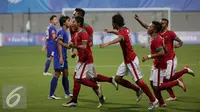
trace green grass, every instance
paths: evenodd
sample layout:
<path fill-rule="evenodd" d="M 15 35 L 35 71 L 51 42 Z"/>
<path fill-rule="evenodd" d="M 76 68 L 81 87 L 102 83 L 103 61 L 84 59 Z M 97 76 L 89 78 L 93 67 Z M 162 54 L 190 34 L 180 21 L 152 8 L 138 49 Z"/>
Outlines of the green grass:
<path fill-rule="evenodd" d="M 3 85 L 21 84 L 27 86 L 27 109 L 21 110 L 18 109 L 14 110 L 11 109 L 7 110 L 2 108 L 2 101 L 0 101 L 1 112 L 43 112 L 54 112 L 52 111 L 61 112 L 93 112 L 97 111 L 108 112 L 120 112 L 118 111 L 126 112 L 133 111 L 137 112 L 142 111 L 147 111 L 149 101 L 147 97 L 143 94 L 143 99 L 138 103 L 136 103 L 136 99 L 135 92 L 131 90 L 121 87 L 121 85 L 117 92 L 112 85 L 107 83 L 102 83 L 104 94 L 107 98 L 105 105 L 100 109 L 95 109 L 98 104 L 98 99 L 90 88 L 82 86 L 78 102 L 78 106 L 75 108 L 65 108 L 60 105 L 70 100 L 65 99 L 59 100 L 48 100 L 47 98 L 49 90 L 49 83 L 52 77 L 53 76 L 44 76 L 42 75 L 46 58 L 46 54 L 40 51 L 41 47 L 0 47 L 0 90 L 2 90 Z M 178 101 L 172 102 L 167 102 L 168 106 L 167 108 L 157 108 L 154 112 L 182 112 L 191 111 L 195 112 L 200 111 L 200 75 L 199 77 L 200 69 L 200 45 L 184 45 L 181 49 L 176 49 L 176 53 L 178 58 L 178 66 L 177 70 L 181 70 L 187 63 L 196 73 L 196 77 L 192 77 L 187 74 L 183 76 L 184 82 L 186 83 L 188 90 L 185 94 L 179 87 L 174 87 L 174 90 L 177 96 Z M 123 60 L 122 56 L 121 51 L 118 46 L 113 46 L 103 49 L 97 47 L 93 47 L 93 53 L 97 72 L 107 76 L 111 76 L 115 75 L 117 69 Z M 144 63 L 140 62 L 141 69 L 145 76 L 144 77 L 145 82 L 149 85 L 149 80 L 151 66 L 145 66 L 148 65 L 152 65 L 152 61 L 150 60 Z M 69 58 L 70 86 L 72 91 L 73 82 L 72 78 L 76 59 Z M 144 49 L 139 46 L 133 46 L 141 62 L 142 56 L 149 54 L 149 49 Z M 64 96 L 64 92 L 62 86 L 61 80 L 59 80 L 58 86 L 56 92 L 56 96 Z M 164 90 L 163 93 L 164 98 L 168 98 L 169 96 Z M 132 82 L 131 77 L 127 76 L 126 78 Z M 53 72 L 53 68 L 51 66 L 50 71 Z M 2 99 L 2 92 L 0 94 L 0 99 Z"/>

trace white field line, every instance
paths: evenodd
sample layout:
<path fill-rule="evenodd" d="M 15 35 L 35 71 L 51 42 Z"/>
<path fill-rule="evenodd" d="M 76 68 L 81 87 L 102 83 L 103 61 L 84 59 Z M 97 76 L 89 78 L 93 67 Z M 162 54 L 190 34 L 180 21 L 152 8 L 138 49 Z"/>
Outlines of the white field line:
<path fill-rule="evenodd" d="M 8 70 L 23 69 L 30 69 L 34 70 L 35 69 L 42 68 L 42 66 L 22 66 L 18 67 L 20 66 L 12 67 L 6 66 L 8 67 L 4 66 L 6 67 L 0 67 L 0 70 Z M 95 65 L 96 68 L 114 68 L 119 66 L 121 64 L 117 65 Z M 199 66 L 200 64 L 178 64 L 178 66 L 187 66 L 185 65 L 194 66 Z M 148 67 L 152 67 L 152 65 L 140 65 L 141 68 Z M 69 68 L 75 68 L 75 66 L 69 66 Z"/>

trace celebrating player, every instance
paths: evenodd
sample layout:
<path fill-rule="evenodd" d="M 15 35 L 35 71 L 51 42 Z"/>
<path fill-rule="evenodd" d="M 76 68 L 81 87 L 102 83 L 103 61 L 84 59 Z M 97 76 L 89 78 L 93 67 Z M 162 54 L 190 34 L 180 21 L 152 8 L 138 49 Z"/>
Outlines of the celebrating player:
<path fill-rule="evenodd" d="M 55 89 L 56 91 L 57 83 L 58 79 L 62 71 L 63 76 L 62 79 L 62 83 L 65 93 L 65 98 L 68 98 L 72 96 L 70 93 L 69 88 L 68 72 L 68 68 L 67 53 L 67 49 L 66 47 L 62 47 L 62 45 L 56 43 L 55 45 L 54 58 L 54 66 L 55 74 L 51 81 L 50 87 L 50 91 L 49 98 L 52 99 L 61 99 L 61 98 L 54 95 Z M 70 18 L 67 16 L 61 16 L 59 20 L 59 21 L 61 28 L 58 32 L 57 35 L 57 39 L 58 39 L 64 43 L 68 44 L 68 33 L 65 31 L 69 28 L 70 24 Z"/>
<path fill-rule="evenodd" d="M 187 66 L 182 70 L 178 72 L 175 73 L 175 72 L 177 65 L 177 60 L 176 56 L 174 52 L 174 41 L 177 41 L 178 43 L 179 44 L 175 44 L 175 48 L 177 48 L 181 47 L 183 43 L 177 35 L 172 31 L 168 30 L 168 25 L 169 21 L 165 18 L 162 18 L 161 20 L 162 28 L 161 33 L 160 31 L 159 35 L 164 38 L 164 42 L 168 50 L 168 52 L 166 54 L 167 63 L 167 67 L 165 75 L 164 82 L 167 82 L 175 80 L 179 78 L 184 74 L 187 73 L 193 76 L 195 75 L 193 71 Z M 177 99 L 171 88 L 168 88 L 167 90 L 171 97 L 166 100 L 177 100 Z M 135 15 L 135 19 L 146 29 L 148 28 L 148 25 L 144 23 L 140 20 L 138 15 Z"/>
<path fill-rule="evenodd" d="M 167 50 L 165 47 L 163 39 L 158 33 L 161 31 L 162 27 L 162 26 L 159 22 L 155 21 L 153 21 L 148 28 L 148 33 L 151 37 L 151 44 L 150 42 L 151 54 L 147 56 L 144 56 L 142 60 L 144 63 L 146 60 L 153 59 L 154 66 L 153 66 L 150 78 L 150 83 L 154 91 L 154 93 L 156 97 L 159 101 L 160 106 L 166 107 L 166 104 L 163 99 L 161 94 L 161 90 L 162 90 L 166 89 L 171 88 L 174 86 L 180 86 L 185 92 L 186 90 L 186 89 L 185 85 L 182 80 L 183 79 L 178 79 L 174 81 L 166 83 L 163 83 L 163 79 L 165 75 L 165 72 L 167 67 L 167 63 L 166 59 L 165 54 L 167 51 Z"/>
<path fill-rule="evenodd" d="M 142 79 L 143 75 L 140 70 L 139 66 L 139 62 L 138 58 L 135 53 L 132 47 L 130 39 L 130 31 L 128 28 L 124 27 L 125 23 L 124 22 L 124 18 L 119 14 L 117 14 L 112 17 L 112 21 L 113 29 L 116 29 L 118 32 L 118 38 L 115 39 L 107 43 L 100 44 L 100 47 L 103 48 L 113 44 L 115 44 L 119 42 L 121 47 L 124 58 L 124 61 L 119 67 L 116 74 L 115 79 L 117 83 L 125 87 L 129 88 L 134 87 L 136 92 L 141 91 L 140 89 L 132 84 L 128 81 L 124 79 L 123 80 L 123 76 L 127 75 L 128 72 L 130 72 L 133 79 L 136 83 L 149 98 L 150 102 L 150 105 L 148 109 L 153 109 L 157 105 L 158 101 L 153 95 L 146 84 L 145 83 Z"/>
<path fill-rule="evenodd" d="M 73 21 L 72 26 L 73 31 L 75 31 L 74 37 L 72 39 L 70 44 L 64 44 L 60 41 L 57 42 L 61 44 L 62 45 L 68 47 L 68 46 L 77 49 L 78 53 L 78 58 L 79 56 L 78 62 L 76 65 L 74 81 L 75 79 L 76 83 L 80 83 L 84 85 L 92 88 L 99 98 L 99 105 L 96 107 L 99 108 L 103 105 L 104 101 L 104 98 L 101 91 L 100 84 L 96 84 L 98 83 L 93 79 L 96 77 L 97 77 L 94 66 L 93 61 L 93 56 L 90 48 L 89 41 L 89 37 L 86 31 L 82 28 L 84 23 L 84 18 L 79 16 L 75 16 Z M 64 106 L 76 106 L 77 104 L 77 100 L 74 100 L 72 97 L 72 100 L 69 102 L 62 105 Z"/>
<path fill-rule="evenodd" d="M 79 93 L 81 88 L 81 84 L 79 83 L 75 80 L 74 79 L 73 95 L 72 100 L 68 102 L 65 106 L 75 106 L 77 105 L 77 101 Z M 100 74 L 97 74 L 97 77 L 95 77 L 95 80 L 99 82 L 107 82 L 111 83 L 116 87 L 114 88 L 118 89 L 118 86 L 114 79 L 114 78 L 111 77 L 111 78 L 104 76 Z M 89 36 L 89 40 L 88 42 L 90 47 L 92 47 L 93 43 L 93 30 L 91 26 L 86 23 L 83 24 L 83 29 L 86 30 L 86 31 Z M 79 16 L 84 18 L 85 12 L 84 10 L 80 8 L 76 8 L 74 14 L 73 12 L 73 17 L 75 17 Z M 74 38 L 76 32 L 73 29 L 71 25 L 70 28 L 71 37 Z M 73 58 L 77 55 L 76 54 L 72 52 L 72 56 Z M 74 76 L 75 78 L 75 73 Z"/>
<path fill-rule="evenodd" d="M 52 39 L 55 38 L 56 34 L 56 30 L 55 26 L 57 23 L 57 17 L 56 15 L 52 15 L 50 18 L 50 24 L 47 28 L 46 33 L 46 37 L 45 41 L 46 40 L 44 45 L 46 46 L 47 50 L 47 58 L 44 71 L 43 74 L 44 75 L 53 75 L 50 73 L 48 73 L 48 70 L 50 66 L 50 64 L 53 58 L 54 54 L 54 47 L 55 41 Z"/>

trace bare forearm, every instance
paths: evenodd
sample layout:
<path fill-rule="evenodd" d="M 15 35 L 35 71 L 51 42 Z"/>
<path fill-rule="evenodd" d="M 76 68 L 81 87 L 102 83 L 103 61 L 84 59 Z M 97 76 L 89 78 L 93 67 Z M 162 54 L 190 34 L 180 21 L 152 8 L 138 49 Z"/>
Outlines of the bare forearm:
<path fill-rule="evenodd" d="M 108 45 L 116 44 L 117 43 L 121 41 L 121 38 L 119 37 L 115 39 L 109 42 L 108 41 Z"/>
<path fill-rule="evenodd" d="M 139 19 L 137 19 L 137 20 L 143 28 L 147 29 L 148 27 L 149 26 L 145 23 L 144 23 Z"/>
<path fill-rule="evenodd" d="M 86 45 L 79 45 L 77 46 L 76 45 L 72 46 L 73 48 L 80 49 L 86 49 Z"/>
<path fill-rule="evenodd" d="M 60 58 L 63 58 L 62 51 L 62 45 L 58 44 L 58 49 Z"/>

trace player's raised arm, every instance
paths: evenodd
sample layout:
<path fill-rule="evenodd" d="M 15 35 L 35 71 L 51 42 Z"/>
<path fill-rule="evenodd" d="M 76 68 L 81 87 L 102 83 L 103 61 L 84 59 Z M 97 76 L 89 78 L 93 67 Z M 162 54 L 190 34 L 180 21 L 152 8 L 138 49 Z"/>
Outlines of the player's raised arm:
<path fill-rule="evenodd" d="M 109 42 L 98 45 L 101 47 L 99 48 L 103 48 L 113 44 L 115 44 L 125 39 L 124 38 L 124 37 L 120 35 L 119 36 L 119 37 Z"/>
<path fill-rule="evenodd" d="M 109 33 L 115 34 L 118 35 L 118 31 L 116 30 L 114 30 L 104 29 L 104 32 Z"/>
<path fill-rule="evenodd" d="M 138 15 L 136 14 L 135 13 L 135 18 L 140 24 L 143 28 L 147 29 L 149 25 L 148 25 L 140 20 Z"/>

